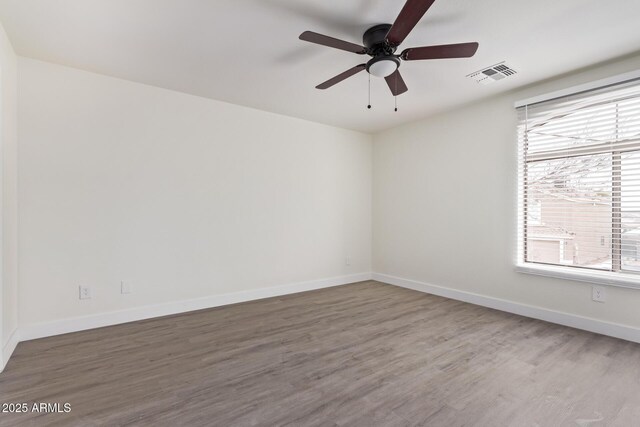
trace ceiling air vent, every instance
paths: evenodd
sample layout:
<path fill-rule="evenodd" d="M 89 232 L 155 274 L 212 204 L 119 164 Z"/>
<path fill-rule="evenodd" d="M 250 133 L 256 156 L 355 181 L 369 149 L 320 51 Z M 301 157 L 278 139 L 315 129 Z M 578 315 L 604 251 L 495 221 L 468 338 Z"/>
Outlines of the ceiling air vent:
<path fill-rule="evenodd" d="M 513 75 L 517 73 L 516 71 L 508 66 L 503 62 L 497 64 L 492 66 L 470 74 L 466 76 L 471 78 L 477 82 L 486 85 Z"/>

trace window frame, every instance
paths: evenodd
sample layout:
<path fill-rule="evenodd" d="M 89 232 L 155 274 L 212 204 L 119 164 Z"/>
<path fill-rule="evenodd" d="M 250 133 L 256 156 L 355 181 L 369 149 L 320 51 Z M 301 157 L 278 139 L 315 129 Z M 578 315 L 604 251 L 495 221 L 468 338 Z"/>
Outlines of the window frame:
<path fill-rule="evenodd" d="M 613 150 L 610 144 L 606 143 L 576 148 L 568 155 L 566 149 L 550 150 L 543 152 L 538 152 L 524 159 L 519 158 L 521 150 L 517 150 L 518 177 L 516 190 L 517 210 L 516 254 L 515 265 L 516 271 L 528 274 L 606 285 L 640 289 L 640 273 L 632 273 L 622 268 L 622 237 L 621 192 L 622 184 L 620 179 L 622 154 L 626 152 L 640 152 L 640 139 L 621 149 Z M 526 247 L 527 243 L 527 208 L 526 204 L 527 178 L 527 164 L 533 161 L 549 160 L 595 154 L 610 154 L 612 169 L 612 226 L 611 239 L 612 271 L 606 271 L 575 266 L 568 266 L 533 262 L 525 260 Z M 515 109 L 559 98 L 599 89 L 631 81 L 640 79 L 640 70 L 623 74 L 523 100 L 515 103 Z M 525 138 L 523 150 L 527 150 L 527 143 Z M 523 170 L 519 171 L 521 161 Z"/>

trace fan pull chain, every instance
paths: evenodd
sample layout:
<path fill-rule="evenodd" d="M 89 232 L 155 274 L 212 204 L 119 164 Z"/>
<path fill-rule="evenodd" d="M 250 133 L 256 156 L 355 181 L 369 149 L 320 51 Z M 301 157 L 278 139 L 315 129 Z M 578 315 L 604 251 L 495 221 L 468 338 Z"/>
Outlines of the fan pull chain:
<path fill-rule="evenodd" d="M 367 108 L 370 109 L 371 109 L 371 74 L 368 74 L 368 103 Z"/>
<path fill-rule="evenodd" d="M 397 89 L 398 79 L 398 74 L 396 74 L 395 83 L 395 90 L 394 97 L 395 107 L 394 111 L 396 112 L 398 111 L 397 102 L 397 93 L 398 93 Z"/>

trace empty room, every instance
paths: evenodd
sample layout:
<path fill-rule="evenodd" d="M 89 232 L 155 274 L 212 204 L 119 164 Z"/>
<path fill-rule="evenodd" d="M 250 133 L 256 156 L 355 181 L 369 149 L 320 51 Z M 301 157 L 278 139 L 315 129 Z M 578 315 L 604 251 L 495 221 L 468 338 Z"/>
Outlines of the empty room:
<path fill-rule="evenodd" d="M 549 0 L 0 0 L 0 426 L 346 426 L 640 427 L 640 0 Z"/>

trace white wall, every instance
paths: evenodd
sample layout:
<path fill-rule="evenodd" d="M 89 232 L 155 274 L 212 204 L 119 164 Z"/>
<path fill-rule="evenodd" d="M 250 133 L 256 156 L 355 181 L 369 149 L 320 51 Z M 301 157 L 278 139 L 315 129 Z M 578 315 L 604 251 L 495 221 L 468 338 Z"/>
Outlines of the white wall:
<path fill-rule="evenodd" d="M 17 82 L 16 78 L 17 66 L 17 58 L 1 24 L 0 27 L 0 116 L 1 194 L 0 199 L 2 228 L 1 233 L 1 239 L 0 308 L 1 312 L 0 343 L 2 347 L 0 354 L 0 371 L 13 350 L 18 338 L 14 334 L 18 326 L 17 301 L 17 175 L 16 167 L 17 163 L 16 151 L 17 147 Z"/>
<path fill-rule="evenodd" d="M 517 100 L 637 69 L 640 65 L 640 57 L 635 57 L 548 82 L 513 93 L 493 98 L 387 131 L 374 137 L 373 263 L 374 272 L 557 311 L 640 328 L 640 291 L 620 288 L 608 288 L 608 301 L 604 304 L 591 302 L 590 285 L 583 283 L 532 276 L 514 272 L 516 216 L 516 115 L 513 104 Z"/>
<path fill-rule="evenodd" d="M 515 100 L 638 69 L 640 57 L 634 57 L 493 98 L 375 135 L 372 153 L 370 136 L 28 59 L 19 60 L 19 275 L 20 279 L 19 318 L 20 328 L 134 308 L 371 271 L 371 250 L 375 272 L 552 310 L 640 328 L 640 291 L 609 287 L 607 304 L 592 303 L 588 284 L 525 275 L 514 272 L 516 192 Z M 78 301 L 77 285 L 91 286 L 93 299 Z M 133 294 L 120 295 L 120 280 L 132 282 Z"/>
<path fill-rule="evenodd" d="M 19 258 L 20 289 L 19 312 L 21 330 L 35 324 L 130 308 L 371 271 L 371 136 L 33 60 L 19 58 L 19 201 L 20 205 Z M 80 301 L 77 294 L 80 283 L 92 287 L 93 299 Z M 132 281 L 133 294 L 120 295 L 120 280 Z"/>

